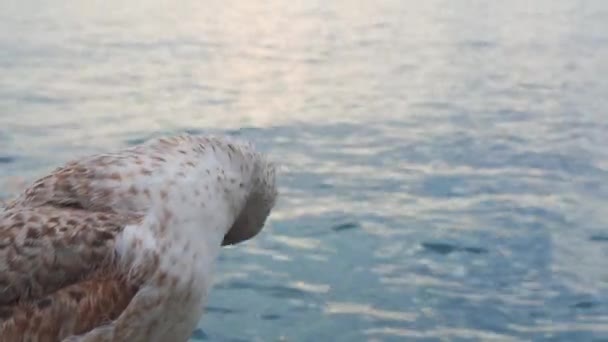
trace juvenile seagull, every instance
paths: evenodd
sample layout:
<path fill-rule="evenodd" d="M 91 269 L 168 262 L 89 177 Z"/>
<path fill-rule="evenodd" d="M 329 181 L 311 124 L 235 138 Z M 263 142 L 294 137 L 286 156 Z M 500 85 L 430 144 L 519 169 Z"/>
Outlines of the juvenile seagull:
<path fill-rule="evenodd" d="M 90 156 L 67 164 L 35 182 L 0 212 L 0 341 L 77 342 L 101 341 L 132 342 L 180 342 L 188 340 L 201 317 L 211 285 L 214 265 L 222 246 L 238 243 L 256 236 L 263 227 L 277 198 L 274 165 L 250 144 L 227 138 L 184 135 L 159 139 L 114 153 Z"/>

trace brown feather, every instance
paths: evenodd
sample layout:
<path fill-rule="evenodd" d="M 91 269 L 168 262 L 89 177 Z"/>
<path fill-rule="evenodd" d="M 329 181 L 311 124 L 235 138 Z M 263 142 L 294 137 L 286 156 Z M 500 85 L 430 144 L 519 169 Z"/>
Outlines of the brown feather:
<path fill-rule="evenodd" d="M 0 292 L 0 334 L 3 342 L 22 341 L 41 341 L 56 342 L 67 336 L 84 333 L 117 317 L 125 308 L 139 287 L 133 278 L 127 281 L 115 263 L 115 237 L 127 224 L 139 222 L 140 216 L 88 211 L 67 208 L 61 209 L 45 206 L 34 208 L 18 206 L 0 213 Z"/>
<path fill-rule="evenodd" d="M 91 273 L 109 266 L 114 258 L 114 239 L 127 223 L 137 222 L 138 216 L 84 211 L 80 210 L 43 207 L 34 209 L 18 207 L 0 213 L 0 275 L 0 305 L 9 304 L 16 301 L 40 298 L 54 291 L 88 277 Z"/>
<path fill-rule="evenodd" d="M 21 302 L 11 305 L 0 306 L 0 334 L 3 342 L 21 342 L 26 341 L 57 342 L 70 335 L 81 334 L 108 323 L 115 319 L 121 314 L 135 294 L 138 287 L 118 275 L 98 274 L 97 276 L 85 281 L 79 282 L 63 288 L 47 296 Z"/>

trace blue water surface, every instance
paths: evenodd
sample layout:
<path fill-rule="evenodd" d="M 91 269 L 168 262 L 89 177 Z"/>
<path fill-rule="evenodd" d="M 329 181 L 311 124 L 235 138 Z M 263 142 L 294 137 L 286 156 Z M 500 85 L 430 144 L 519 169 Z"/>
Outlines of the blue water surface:
<path fill-rule="evenodd" d="M 264 232 L 250 242 L 223 250 L 207 312 L 191 341 L 523 341 L 608 341 L 608 218 L 608 137 L 608 2 L 602 0 L 472 1 L 459 0 L 295 1 L 70 1 L 0 1 L 0 179 L 11 185 L 16 177 L 30 181 L 71 158 L 137 144 L 155 136 L 187 131 L 229 134 L 251 139 L 281 165 L 281 198 Z M 18 189 L 6 185 L 1 196 L 9 197 Z"/>

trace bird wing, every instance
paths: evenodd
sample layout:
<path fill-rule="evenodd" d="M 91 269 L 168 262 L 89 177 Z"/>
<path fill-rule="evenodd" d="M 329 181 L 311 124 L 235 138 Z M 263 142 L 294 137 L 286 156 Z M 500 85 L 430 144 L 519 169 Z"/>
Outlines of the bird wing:
<path fill-rule="evenodd" d="M 178 177 L 183 177 L 179 170 L 193 166 L 192 158 L 197 159 L 191 153 L 193 148 L 202 148 L 203 144 L 194 144 L 191 137 L 179 136 L 153 140 L 147 143 L 111 153 L 97 154 L 73 160 L 57 168 L 45 176 L 37 180 L 16 198 L 7 204 L 6 208 L 14 208 L 20 206 L 35 206 L 48 205 L 100 211 L 127 212 L 145 212 L 150 206 L 150 185 L 167 176 L 167 173 L 176 172 Z"/>
<path fill-rule="evenodd" d="M 132 215 L 125 215 L 46 206 L 34 208 L 20 206 L 0 212 L 0 340 L 8 342 L 17 341 L 57 341 L 69 335 L 84 333 L 117 317 L 126 307 L 139 288 L 138 280 L 127 276 L 117 264 L 115 254 L 116 237 L 128 224 L 137 224 L 142 218 Z"/>
<path fill-rule="evenodd" d="M 111 211 L 115 212 L 144 211 L 147 206 L 149 193 L 145 190 L 148 184 L 141 184 L 142 172 L 144 177 L 152 173 L 151 166 L 143 166 L 144 162 L 142 155 L 130 150 L 126 150 L 121 153 L 96 155 L 69 162 L 43 177 L 37 180 L 23 191 L 17 198 L 9 202 L 6 207 L 10 209 L 20 206 L 28 206 L 33 207 L 47 205 L 59 207 L 66 207 L 98 211 Z"/>

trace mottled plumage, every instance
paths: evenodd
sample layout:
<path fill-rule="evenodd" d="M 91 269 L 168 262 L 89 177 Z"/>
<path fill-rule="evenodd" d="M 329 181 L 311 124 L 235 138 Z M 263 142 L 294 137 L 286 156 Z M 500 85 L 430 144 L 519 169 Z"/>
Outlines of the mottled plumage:
<path fill-rule="evenodd" d="M 0 340 L 8 342 L 103 341 L 187 341 L 202 314 L 212 279 L 214 264 L 222 245 L 234 244 L 252 238 L 262 229 L 276 201 L 275 169 L 271 163 L 250 144 L 227 138 L 184 135 L 159 139 L 114 153 L 92 156 L 71 162 L 33 183 L 0 213 Z"/>

